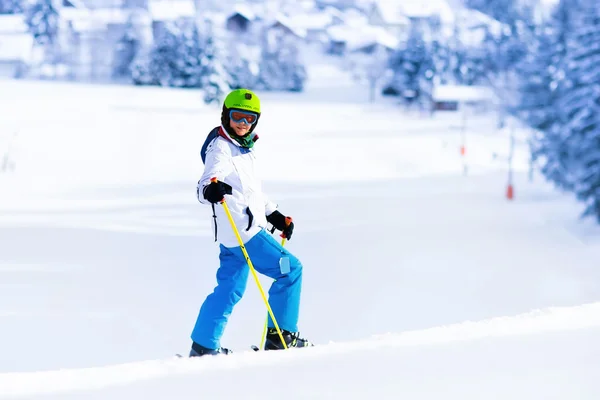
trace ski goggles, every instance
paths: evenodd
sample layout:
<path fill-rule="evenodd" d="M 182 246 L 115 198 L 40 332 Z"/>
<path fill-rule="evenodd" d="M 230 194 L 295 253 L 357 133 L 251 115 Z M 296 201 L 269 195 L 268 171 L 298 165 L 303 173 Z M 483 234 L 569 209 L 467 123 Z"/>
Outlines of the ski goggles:
<path fill-rule="evenodd" d="M 244 111 L 234 110 L 230 110 L 229 116 L 231 121 L 236 122 L 234 123 L 239 123 L 243 121 L 247 124 L 251 125 L 255 123 L 256 123 L 257 119 L 258 119 L 258 115 L 255 113 Z"/>

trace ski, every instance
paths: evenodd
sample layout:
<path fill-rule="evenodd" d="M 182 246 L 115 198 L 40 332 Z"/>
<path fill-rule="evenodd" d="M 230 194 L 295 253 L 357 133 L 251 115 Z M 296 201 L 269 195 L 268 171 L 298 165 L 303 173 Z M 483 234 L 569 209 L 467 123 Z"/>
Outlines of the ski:
<path fill-rule="evenodd" d="M 261 351 L 259 347 L 255 345 L 251 345 L 250 348 L 255 352 Z M 188 358 L 187 356 L 183 356 L 182 354 L 176 353 L 175 356 L 177 358 Z"/>

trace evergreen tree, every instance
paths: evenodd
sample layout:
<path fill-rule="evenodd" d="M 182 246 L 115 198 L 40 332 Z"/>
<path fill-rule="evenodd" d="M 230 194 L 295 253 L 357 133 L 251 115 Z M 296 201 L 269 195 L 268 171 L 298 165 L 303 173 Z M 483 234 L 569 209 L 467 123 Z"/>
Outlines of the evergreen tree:
<path fill-rule="evenodd" d="M 519 64 L 517 70 L 519 74 L 519 96 L 516 106 L 515 114 L 519 116 L 536 131 L 543 133 L 534 135 L 532 145 L 532 159 L 537 162 L 540 157 L 545 160 L 542 168 L 544 175 L 551 177 L 560 186 L 565 189 L 569 186 L 561 177 L 564 168 L 562 168 L 559 155 L 553 147 L 561 144 L 560 136 L 561 132 L 559 119 L 553 111 L 557 105 L 558 93 L 553 77 L 551 60 L 554 47 L 548 29 L 542 28 L 536 41 L 536 46 L 532 48 L 532 52 Z M 544 157 L 550 151 L 556 155 L 550 158 Z"/>
<path fill-rule="evenodd" d="M 231 44 L 231 52 L 226 59 L 227 61 L 224 65 L 230 80 L 231 89 L 244 88 L 254 88 L 258 79 L 258 74 L 259 68 L 258 64 L 251 61 L 239 53 L 236 49 L 235 44 Z"/>
<path fill-rule="evenodd" d="M 255 46 L 247 43 L 247 40 L 243 40 L 238 34 L 233 34 L 229 33 L 228 35 L 223 35 L 223 39 L 220 45 L 222 49 L 223 64 L 227 72 L 230 86 L 234 89 L 241 88 L 256 88 L 259 78 L 260 70 L 259 66 L 260 62 L 254 55 Z"/>
<path fill-rule="evenodd" d="M 461 45 L 454 50 L 454 60 L 452 73 L 455 83 L 462 85 L 478 85 L 484 83 L 489 72 L 489 60 L 487 57 L 487 53 L 483 47 L 466 47 Z"/>
<path fill-rule="evenodd" d="M 218 37 L 213 30 L 210 21 L 204 21 L 202 27 L 204 32 L 200 32 L 197 25 L 188 21 L 179 21 L 165 26 L 148 57 L 141 56 L 136 59 L 132 66 L 132 78 L 136 84 L 147 85 L 156 85 L 187 88 L 202 88 L 204 93 L 204 102 L 220 104 L 223 100 L 224 96 L 230 89 L 230 78 L 223 65 L 224 56 L 221 50 Z"/>
<path fill-rule="evenodd" d="M 446 84 L 454 82 L 452 75 L 453 62 L 455 62 L 455 56 L 454 43 L 452 40 L 444 41 L 436 39 L 431 42 L 431 53 L 435 72 L 440 84 Z"/>
<path fill-rule="evenodd" d="M 573 22 L 576 28 L 573 33 L 573 40 L 567 42 L 566 74 L 568 78 L 568 84 L 558 106 L 564 111 L 566 122 L 563 128 L 569 135 L 567 144 L 569 152 L 569 161 L 567 175 L 573 182 L 573 189 L 578 199 L 586 204 L 584 215 L 590 216 L 594 215 L 600 223 L 600 4 L 595 0 L 580 0 L 580 6 Z"/>
<path fill-rule="evenodd" d="M 413 30 L 404 48 L 402 48 L 393 53 L 390 59 L 389 65 L 393 73 L 391 85 L 398 94 L 409 104 L 428 100 L 432 92 L 432 84 L 435 73 L 435 66 L 433 56 L 426 46 L 421 34 L 418 30 Z"/>
<path fill-rule="evenodd" d="M 532 141 L 532 154 L 542 165 L 541 171 L 547 179 L 562 189 L 575 193 L 576 197 L 585 204 L 584 216 L 595 216 L 600 223 L 600 5 L 594 0 L 561 0 L 551 19 L 538 34 L 534 50 L 519 67 L 521 79 L 518 114 L 537 131 Z"/>
<path fill-rule="evenodd" d="M 202 78 L 205 72 L 202 64 L 203 46 L 197 26 L 193 23 L 181 24 L 178 31 L 177 42 L 178 42 L 175 62 L 176 68 L 171 74 L 172 78 L 171 86 L 190 88 L 197 88 L 202 86 Z"/>
<path fill-rule="evenodd" d="M 167 24 L 151 50 L 148 59 L 137 59 L 133 66 L 133 79 L 138 83 L 148 82 L 152 84 L 157 83 L 163 86 L 190 88 L 200 88 L 204 70 L 201 63 L 202 55 L 202 45 L 199 33 L 195 24 L 182 21 L 178 21 L 173 23 Z"/>
<path fill-rule="evenodd" d="M 178 74 L 178 69 L 177 58 L 179 55 L 179 44 L 180 38 L 172 26 L 167 26 L 158 38 L 150 53 L 148 63 L 148 72 L 151 77 L 151 80 L 156 82 L 162 86 L 169 86 L 173 85 Z"/>
<path fill-rule="evenodd" d="M 131 77 L 132 72 L 131 67 L 139 49 L 140 45 L 140 41 L 136 32 L 135 27 L 129 20 L 128 22 L 123 35 L 116 44 L 113 66 L 113 78 L 127 77 Z"/>
<path fill-rule="evenodd" d="M 0 14 L 17 14 L 23 12 L 24 8 L 23 7 L 23 1 L 21 0 L 0 0 Z"/>
<path fill-rule="evenodd" d="M 51 45 L 55 43 L 59 27 L 59 14 L 57 10 L 54 6 L 52 0 L 36 0 L 25 10 L 25 21 L 36 42 L 43 45 Z"/>
<path fill-rule="evenodd" d="M 158 78 L 158 74 L 154 74 L 153 69 L 154 65 L 152 65 L 150 55 L 146 54 L 142 54 L 138 53 L 132 62 L 130 67 L 130 71 L 131 77 L 133 84 L 138 85 L 160 85 L 160 82 Z"/>
<path fill-rule="evenodd" d="M 307 72 L 305 66 L 300 60 L 300 55 L 298 47 L 294 44 L 288 43 L 288 45 L 281 48 L 278 53 L 278 59 L 283 86 L 282 84 L 283 90 L 298 92 L 303 91 L 307 76 Z"/>
<path fill-rule="evenodd" d="M 218 105 L 221 104 L 225 96 L 230 91 L 230 78 L 223 64 L 223 55 L 220 48 L 214 44 L 214 36 L 209 32 L 204 43 L 202 65 L 204 69 L 203 76 L 202 86 L 204 90 L 204 102 L 208 104 L 214 103 Z"/>
<path fill-rule="evenodd" d="M 510 24 L 514 19 L 514 12 L 518 5 L 519 0 L 465 0 L 465 6 L 479 11 L 501 22 Z"/>
<path fill-rule="evenodd" d="M 519 117 L 536 131 L 531 141 L 532 160 L 541 163 L 542 173 L 559 187 L 565 190 L 572 190 L 573 184 L 567 173 L 569 160 L 568 142 L 569 132 L 563 128 L 565 121 L 559 102 L 563 95 L 567 80 L 565 79 L 567 35 L 571 26 L 569 7 L 573 0 L 562 0 L 553 14 L 552 19 L 539 27 L 529 53 L 517 67 L 519 78 L 518 88 L 519 96 L 514 112 Z"/>
<path fill-rule="evenodd" d="M 261 58 L 259 64 L 259 74 L 257 82 L 257 86 L 264 90 L 298 91 L 302 91 L 307 77 L 306 69 L 300 58 L 299 50 L 293 38 L 287 36 L 284 34 L 271 36 L 272 42 L 265 40 L 261 49 Z M 266 31 L 265 34 L 267 40 L 273 32 Z"/>

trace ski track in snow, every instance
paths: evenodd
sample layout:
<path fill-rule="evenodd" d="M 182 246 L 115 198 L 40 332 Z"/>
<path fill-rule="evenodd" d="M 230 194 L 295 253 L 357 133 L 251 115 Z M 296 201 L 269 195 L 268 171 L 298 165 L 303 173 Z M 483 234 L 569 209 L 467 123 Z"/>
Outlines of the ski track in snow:
<path fill-rule="evenodd" d="M 217 371 L 278 365 L 297 361 L 353 352 L 402 347 L 439 345 L 456 342 L 471 341 L 486 338 L 529 335 L 563 331 L 571 331 L 600 326 L 600 301 L 580 306 L 548 308 L 510 317 L 500 317 L 475 322 L 471 321 L 396 334 L 385 334 L 358 341 L 338 343 L 320 344 L 313 348 L 274 352 L 255 352 L 251 350 L 236 353 L 230 356 L 199 358 L 178 358 L 135 362 L 101 367 L 20 373 L 8 373 L 0 374 L 0 398 L 26 396 L 84 390 L 90 390 L 175 375 L 198 374 L 208 371 Z"/>

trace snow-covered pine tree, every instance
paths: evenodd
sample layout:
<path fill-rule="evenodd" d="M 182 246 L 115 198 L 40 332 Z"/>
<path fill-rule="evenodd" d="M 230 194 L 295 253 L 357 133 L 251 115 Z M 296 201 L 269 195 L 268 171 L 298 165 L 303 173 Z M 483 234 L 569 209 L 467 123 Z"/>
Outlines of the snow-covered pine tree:
<path fill-rule="evenodd" d="M 173 80 L 170 86 L 189 88 L 197 88 L 202 86 L 202 77 L 204 73 L 204 68 L 202 64 L 203 44 L 201 40 L 197 25 L 194 23 L 185 22 L 178 24 L 178 38 L 177 55 L 175 61 L 175 69 L 172 73 Z"/>
<path fill-rule="evenodd" d="M 413 30 L 410 35 L 404 48 L 399 49 L 391 55 L 389 65 L 393 75 L 391 84 L 406 104 L 411 104 L 418 103 L 427 99 L 431 96 L 432 90 L 432 81 L 435 74 L 435 67 L 433 58 L 422 37 L 422 34 L 417 30 Z"/>
<path fill-rule="evenodd" d="M 196 88 L 201 87 L 201 81 L 203 73 L 203 68 L 201 64 L 202 52 L 202 43 L 197 27 L 188 21 L 184 20 L 166 24 L 151 50 L 148 59 L 139 59 L 134 62 L 132 74 L 135 82 L 139 84 L 150 83 L 157 83 L 162 86 L 189 88 Z"/>
<path fill-rule="evenodd" d="M 517 6 L 520 0 L 465 0 L 465 6 L 479 11 L 503 23 L 510 23 L 515 18 L 512 14 L 513 11 Z"/>
<path fill-rule="evenodd" d="M 157 78 L 152 72 L 151 67 L 151 62 L 150 55 L 142 54 L 138 54 L 134 59 L 130 67 L 131 80 L 134 85 L 161 85 Z"/>
<path fill-rule="evenodd" d="M 258 78 L 259 67 L 257 63 L 252 61 L 242 53 L 245 49 L 245 45 L 237 43 L 237 45 L 232 43 L 229 47 L 230 51 L 226 59 L 225 67 L 230 80 L 229 83 L 232 89 L 243 88 L 255 88 Z"/>
<path fill-rule="evenodd" d="M 433 41 L 431 45 L 431 52 L 435 66 L 435 74 L 440 84 L 459 84 L 469 85 L 478 82 L 483 74 L 484 66 L 480 61 L 481 57 L 476 53 L 482 49 L 463 43 L 462 41 L 461 26 L 454 26 L 452 35 Z"/>
<path fill-rule="evenodd" d="M 52 0 L 35 0 L 25 9 L 25 21 L 36 42 L 43 45 L 55 43 L 58 34 L 59 24 L 59 14 L 57 10 L 54 6 Z"/>
<path fill-rule="evenodd" d="M 131 66 L 137 54 L 140 45 L 140 41 L 138 37 L 134 26 L 131 21 L 128 21 L 125 28 L 125 31 L 116 44 L 116 47 L 114 55 L 113 70 L 113 78 L 131 77 Z"/>
<path fill-rule="evenodd" d="M 26 4 L 25 15 L 25 23 L 27 24 L 29 32 L 32 34 L 35 44 L 40 46 L 44 51 L 44 61 L 55 66 L 60 60 L 60 54 L 59 43 L 57 39 L 59 31 L 59 12 L 55 7 L 52 0 L 34 0 Z"/>
<path fill-rule="evenodd" d="M 230 79 L 228 74 L 223 64 L 223 54 L 220 47 L 215 44 L 214 35 L 210 31 L 204 41 L 203 57 L 201 62 L 203 69 L 202 85 L 204 92 L 204 102 L 207 104 L 215 104 L 219 105 L 223 103 L 224 98 L 231 88 L 229 83 Z"/>
<path fill-rule="evenodd" d="M 519 98 L 515 112 L 522 117 L 528 125 L 537 130 L 546 131 L 558 120 L 552 111 L 556 105 L 556 101 L 554 88 L 555 84 L 552 71 L 553 67 L 551 61 L 554 49 L 551 33 L 552 27 L 544 25 L 540 27 L 534 43 L 530 46 L 530 51 L 517 66 L 519 77 L 518 88 Z"/>
<path fill-rule="evenodd" d="M 0 0 L 0 14 L 17 14 L 23 12 L 24 7 L 23 6 L 23 1 L 21 0 Z"/>
<path fill-rule="evenodd" d="M 452 70 L 454 79 L 457 84 L 464 85 L 478 85 L 484 83 L 489 72 L 487 68 L 489 66 L 488 61 L 487 54 L 484 48 L 480 47 L 467 47 L 463 45 L 459 45 L 459 47 L 455 48 L 453 53 L 454 59 L 453 68 Z"/>
<path fill-rule="evenodd" d="M 302 91 L 307 77 L 307 72 L 304 64 L 300 58 L 299 50 L 293 38 L 285 34 L 277 34 L 273 32 L 266 31 L 261 50 L 261 58 L 259 64 L 259 74 L 257 86 L 263 90 L 286 91 Z"/>
<path fill-rule="evenodd" d="M 516 107 L 515 102 L 519 76 L 516 69 L 523 58 L 528 52 L 528 44 L 532 41 L 533 33 L 531 11 L 530 7 L 523 6 L 511 10 L 507 10 L 506 23 L 502 25 L 502 29 L 498 32 L 488 32 L 484 38 L 483 57 L 485 75 L 482 83 L 492 88 L 496 97 L 500 100 L 502 119 L 499 124 L 504 124 L 504 116 L 508 116 Z"/>
<path fill-rule="evenodd" d="M 455 60 L 454 41 L 451 39 L 445 41 L 438 39 L 434 39 L 431 44 L 431 53 L 435 72 L 436 70 L 436 76 L 440 84 L 444 84 L 453 83 L 452 74 L 452 64 Z"/>
<path fill-rule="evenodd" d="M 561 98 L 559 106 L 565 114 L 566 122 L 563 128 L 569 135 L 567 145 L 569 153 L 569 161 L 567 173 L 573 183 L 573 189 L 578 199 L 586 205 L 583 216 L 595 216 L 600 223 L 600 4 L 595 0 L 579 0 L 578 11 L 575 15 L 572 40 L 567 42 L 566 74 L 568 78 L 568 84 Z"/>
<path fill-rule="evenodd" d="M 559 104 L 567 81 L 565 77 L 567 36 L 571 31 L 570 13 L 576 9 L 572 7 L 572 0 L 561 0 L 550 20 L 540 26 L 537 30 L 529 52 L 517 66 L 516 71 L 518 75 L 518 97 L 513 114 L 519 116 L 525 123 L 533 128 L 535 133 L 530 142 L 533 161 L 539 163 L 542 173 L 557 186 L 565 190 L 573 189 L 573 183 L 566 172 L 569 161 L 568 141 L 569 132 L 563 129 L 565 119 Z"/>
<path fill-rule="evenodd" d="M 151 77 L 144 80 L 156 82 L 162 86 L 171 86 L 178 74 L 176 61 L 179 54 L 179 45 L 180 37 L 171 25 L 165 26 L 150 52 L 147 71 Z M 142 71 L 141 66 L 138 70 Z"/>
<path fill-rule="evenodd" d="M 307 76 L 306 68 L 300 59 L 300 53 L 298 47 L 294 44 L 288 42 L 278 50 L 278 59 L 283 85 L 283 89 L 288 91 L 299 92 L 303 91 Z"/>
<path fill-rule="evenodd" d="M 278 90 L 280 86 L 280 77 L 277 58 L 277 53 L 265 46 L 262 46 L 259 62 L 259 73 L 257 79 L 257 88 L 264 90 Z"/>
<path fill-rule="evenodd" d="M 552 63 L 549 63 L 554 49 L 548 31 L 538 39 L 538 45 L 533 53 L 529 56 L 519 65 L 517 70 L 520 76 L 519 89 L 519 96 L 514 114 L 519 116 L 530 126 L 535 130 L 530 142 L 532 155 L 532 161 L 540 164 L 542 173 L 559 187 L 565 190 L 572 189 L 572 183 L 566 174 L 569 155 L 567 144 L 569 133 L 562 129 L 562 123 L 560 114 L 557 109 L 560 96 L 559 82 L 554 80 Z"/>

